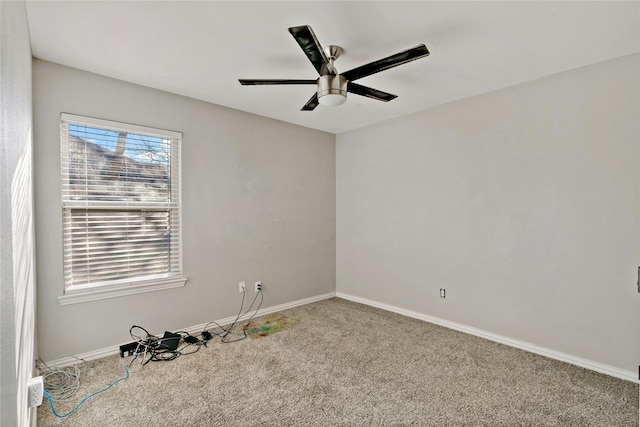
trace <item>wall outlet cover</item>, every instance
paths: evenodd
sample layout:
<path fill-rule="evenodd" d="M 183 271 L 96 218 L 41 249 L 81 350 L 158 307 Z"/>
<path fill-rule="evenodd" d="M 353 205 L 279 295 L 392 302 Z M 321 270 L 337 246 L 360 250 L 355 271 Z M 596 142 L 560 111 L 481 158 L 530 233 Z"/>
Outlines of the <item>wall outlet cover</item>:
<path fill-rule="evenodd" d="M 32 378 L 28 381 L 28 403 L 29 407 L 36 407 L 42 404 L 44 389 L 43 376 L 40 376 Z"/>

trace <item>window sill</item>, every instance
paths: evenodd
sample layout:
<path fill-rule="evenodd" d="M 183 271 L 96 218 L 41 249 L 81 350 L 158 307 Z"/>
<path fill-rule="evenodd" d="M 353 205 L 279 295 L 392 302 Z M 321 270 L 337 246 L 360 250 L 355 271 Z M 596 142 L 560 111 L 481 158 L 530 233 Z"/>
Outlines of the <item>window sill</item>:
<path fill-rule="evenodd" d="M 181 287 L 185 286 L 187 278 L 175 278 L 142 283 L 131 284 L 89 289 L 77 290 L 73 292 L 68 292 L 64 295 L 58 297 L 59 305 L 67 305 L 92 301 L 143 293 Z"/>

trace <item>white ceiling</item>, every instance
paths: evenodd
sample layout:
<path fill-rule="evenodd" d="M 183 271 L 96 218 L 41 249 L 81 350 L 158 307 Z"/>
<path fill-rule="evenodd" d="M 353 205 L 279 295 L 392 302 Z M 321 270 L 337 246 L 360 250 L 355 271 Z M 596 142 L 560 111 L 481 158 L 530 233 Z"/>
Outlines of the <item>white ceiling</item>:
<path fill-rule="evenodd" d="M 333 133 L 338 133 L 409 113 L 586 65 L 640 51 L 640 2 L 530 2 L 332 1 L 217 1 L 67 2 L 26 0 L 33 56 L 38 58 L 272 118 Z M 273 78 L 316 79 L 317 73 L 287 29 L 291 26 L 310 24 L 322 45 L 338 44 L 346 51 L 335 63 L 339 71 L 344 71 L 424 43 L 431 52 L 431 56 L 361 79 L 358 83 L 398 95 L 397 99 L 386 103 L 350 94 L 346 103 L 338 107 L 319 106 L 312 112 L 299 110 L 313 94 L 314 86 L 240 86 L 238 78 Z"/>

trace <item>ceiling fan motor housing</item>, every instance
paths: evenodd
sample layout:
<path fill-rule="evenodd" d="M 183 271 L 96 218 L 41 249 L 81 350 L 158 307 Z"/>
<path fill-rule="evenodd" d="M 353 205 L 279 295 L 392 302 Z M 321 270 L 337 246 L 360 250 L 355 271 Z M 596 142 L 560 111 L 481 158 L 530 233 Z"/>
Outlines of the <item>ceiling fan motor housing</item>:
<path fill-rule="evenodd" d="M 337 74 L 338 75 L 327 74 L 319 77 L 318 82 L 318 88 L 317 92 L 318 102 L 322 105 L 335 106 L 345 103 L 347 96 L 347 79 L 341 75 Z"/>

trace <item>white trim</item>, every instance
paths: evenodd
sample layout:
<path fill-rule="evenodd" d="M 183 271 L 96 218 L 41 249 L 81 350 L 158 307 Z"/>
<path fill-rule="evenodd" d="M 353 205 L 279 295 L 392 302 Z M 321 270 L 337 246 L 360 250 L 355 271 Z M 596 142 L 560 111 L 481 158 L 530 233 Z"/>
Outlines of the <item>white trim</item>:
<path fill-rule="evenodd" d="M 336 292 L 337 297 L 417 319 L 499 343 L 553 359 L 568 363 L 577 366 L 635 383 L 640 384 L 635 372 L 625 370 L 597 362 L 553 350 L 522 341 L 513 339 L 459 323 L 428 315 L 417 312 L 351 295 L 340 292 Z"/>
<path fill-rule="evenodd" d="M 183 278 L 177 278 L 165 280 L 159 280 L 150 283 L 146 282 L 116 286 L 110 286 L 102 289 L 98 288 L 88 288 L 69 293 L 58 297 L 59 305 L 66 305 L 118 297 L 168 289 L 180 287 L 184 287 L 187 279 Z"/>
<path fill-rule="evenodd" d="M 259 310 L 259 316 L 262 316 L 281 311 L 297 307 L 332 298 L 336 296 L 335 292 L 328 293 L 319 295 Z M 121 345 L 126 343 L 122 343 L 117 345 L 107 347 L 77 355 L 76 357 L 88 361 L 94 360 L 113 355 L 119 354 Z M 76 363 L 77 359 L 71 356 L 67 356 L 51 361 L 45 362 L 49 367 L 56 368 L 72 365 Z M 176 330 L 184 331 L 193 334 L 202 332 L 207 323 L 200 324 Z M 237 317 L 233 316 L 215 321 L 221 325 L 226 325 L 232 323 Z M 255 311 L 245 314 L 240 320 L 247 319 L 256 313 Z M 158 335 L 162 335 L 161 331 Z"/>

